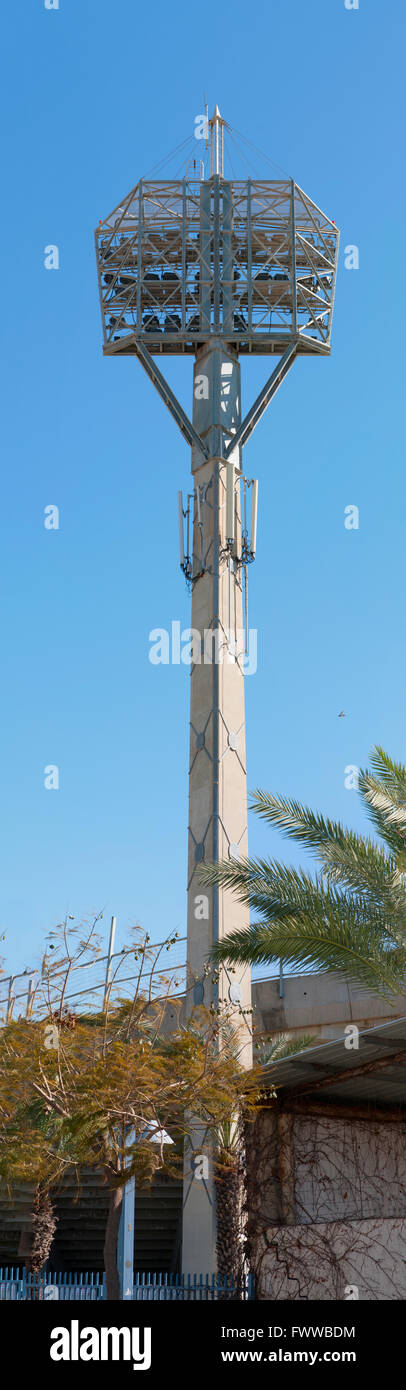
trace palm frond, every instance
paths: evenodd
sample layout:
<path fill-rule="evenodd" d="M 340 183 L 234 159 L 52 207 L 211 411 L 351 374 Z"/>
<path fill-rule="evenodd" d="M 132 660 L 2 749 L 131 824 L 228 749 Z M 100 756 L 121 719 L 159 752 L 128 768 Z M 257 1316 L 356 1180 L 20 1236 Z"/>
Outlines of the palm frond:
<path fill-rule="evenodd" d="M 378 892 L 386 892 L 390 884 L 390 877 L 396 866 L 395 859 L 374 841 L 361 836 L 346 828 L 339 822 L 327 818 L 294 800 L 275 796 L 256 790 L 251 801 L 251 808 L 269 823 L 278 828 L 285 837 L 294 839 L 316 853 L 320 859 L 323 873 L 328 881 L 345 884 L 368 897 L 375 897 Z"/>
<path fill-rule="evenodd" d="M 358 780 L 363 804 L 384 844 L 360 835 L 294 800 L 256 790 L 251 801 L 251 808 L 286 837 L 303 845 L 318 856 L 319 868 L 314 876 L 272 860 L 248 858 L 203 867 L 201 877 L 206 884 L 222 884 L 258 916 L 251 927 L 232 932 L 212 949 L 212 958 L 234 964 L 275 964 L 280 960 L 294 971 L 315 968 L 323 972 L 340 972 L 353 983 L 382 994 L 405 993 L 406 959 L 406 766 L 393 762 L 378 744 L 372 751 L 371 770 L 362 771 Z"/>
<path fill-rule="evenodd" d="M 365 926 L 367 921 L 371 942 L 384 942 L 385 948 L 406 947 L 406 924 L 403 934 L 397 921 L 379 902 L 369 904 L 367 919 L 362 895 L 354 893 L 350 896 L 333 885 L 326 885 L 321 874 L 312 878 L 302 870 L 273 861 L 247 859 L 242 862 L 235 861 L 206 867 L 210 881 L 226 884 L 230 889 L 235 884 L 236 896 L 246 902 L 254 911 L 259 912 L 268 924 L 283 923 L 291 918 L 318 921 L 323 924 L 331 918 L 350 922 L 354 925 Z"/>
<path fill-rule="evenodd" d="M 263 1039 L 258 1049 L 258 1063 L 263 1064 L 275 1062 L 280 1060 L 284 1060 L 300 1052 L 317 1043 L 318 1039 L 315 1035 L 306 1034 L 295 1037 L 288 1033 L 283 1033 L 275 1035 L 271 1035 Z"/>
<path fill-rule="evenodd" d="M 380 745 L 376 745 L 371 749 L 370 759 L 371 765 L 377 777 L 390 788 L 397 792 L 401 800 L 406 801 L 406 767 L 403 763 L 393 761 L 390 757 Z"/>
<path fill-rule="evenodd" d="M 250 808 L 268 822 L 280 830 L 284 837 L 291 838 L 319 852 L 325 844 L 339 840 L 347 833 L 341 823 L 333 821 L 312 810 L 295 799 L 269 794 L 258 789 L 251 795 Z"/>
<path fill-rule="evenodd" d="M 372 773 L 368 768 L 359 772 L 359 788 L 367 814 L 377 830 L 393 854 L 398 857 L 406 853 L 406 769 L 402 763 L 393 761 L 379 744 L 372 749 L 371 760 Z"/>
<path fill-rule="evenodd" d="M 292 918 L 270 926 L 265 922 L 254 923 L 249 928 L 230 933 L 213 947 L 213 955 L 218 963 L 262 965 L 276 965 L 280 960 L 295 973 L 308 969 L 316 969 L 321 973 L 342 973 L 351 984 L 386 995 L 405 994 L 406 950 L 391 953 L 377 942 L 372 946 L 368 925 L 355 927 L 351 922 L 319 923 Z"/>

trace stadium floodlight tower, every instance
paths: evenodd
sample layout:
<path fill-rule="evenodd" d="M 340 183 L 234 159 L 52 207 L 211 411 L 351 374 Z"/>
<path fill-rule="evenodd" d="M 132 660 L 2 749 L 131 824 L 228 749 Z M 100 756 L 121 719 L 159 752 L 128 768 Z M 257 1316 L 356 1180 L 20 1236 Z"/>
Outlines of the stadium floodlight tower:
<path fill-rule="evenodd" d="M 204 968 L 212 942 L 247 924 L 248 910 L 219 885 L 203 889 L 200 874 L 202 861 L 214 862 L 247 854 L 247 836 L 244 674 L 253 658 L 247 626 L 245 573 L 256 549 L 257 484 L 242 471 L 242 449 L 299 354 L 329 355 L 338 250 L 338 229 L 293 180 L 229 180 L 223 173 L 224 122 L 217 107 L 207 127 L 210 138 L 210 176 L 172 181 L 140 181 L 95 231 L 105 355 L 138 357 L 192 450 L 192 487 L 186 502 L 179 496 L 181 564 L 192 592 L 190 725 L 188 908 L 188 970 L 195 1002 L 221 1008 L 224 1001 L 234 1010 L 242 1060 L 247 1067 L 251 1061 L 250 972 L 231 973 L 222 967 L 216 984 Z M 188 1272 L 215 1271 L 215 1207 L 212 1175 L 195 1154 L 186 1165 L 182 1267 Z M 193 417 L 187 417 L 156 361 L 174 353 L 194 356 Z M 256 401 L 242 418 L 239 358 L 250 353 L 278 358 Z"/>

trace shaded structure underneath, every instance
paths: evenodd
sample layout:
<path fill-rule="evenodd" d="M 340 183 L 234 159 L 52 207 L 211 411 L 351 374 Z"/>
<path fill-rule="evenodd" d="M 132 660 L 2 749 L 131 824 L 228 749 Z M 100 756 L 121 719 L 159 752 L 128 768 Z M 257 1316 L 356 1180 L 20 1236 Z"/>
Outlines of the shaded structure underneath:
<path fill-rule="evenodd" d="M 358 1047 L 350 1048 L 348 1036 L 263 1068 L 264 1103 L 247 1137 L 248 1230 L 251 1265 L 256 1275 L 257 1297 L 264 1300 L 404 1300 L 406 1293 L 406 1018 L 358 1033 Z"/>

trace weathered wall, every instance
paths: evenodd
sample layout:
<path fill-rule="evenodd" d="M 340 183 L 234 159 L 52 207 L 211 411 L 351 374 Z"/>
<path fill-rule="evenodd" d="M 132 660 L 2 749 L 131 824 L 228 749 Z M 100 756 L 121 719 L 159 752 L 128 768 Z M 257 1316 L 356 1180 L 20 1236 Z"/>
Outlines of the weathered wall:
<path fill-rule="evenodd" d="M 280 996 L 280 982 L 278 977 L 252 981 L 253 1011 L 253 1020 L 258 1038 L 263 1033 L 275 1033 L 288 1031 L 294 1037 L 304 1033 L 312 1033 L 318 1041 L 328 1041 L 343 1035 L 345 1027 L 354 1022 L 361 1028 L 375 1027 L 379 1023 L 406 1016 L 406 997 L 398 995 L 390 1002 L 367 991 L 350 985 L 338 974 L 304 973 L 285 977 L 283 984 L 283 997 Z"/>
<path fill-rule="evenodd" d="M 292 1125 L 295 1173 L 296 1211 L 297 1222 L 303 1223 L 345 1219 L 358 1219 L 406 1216 L 406 1133 L 404 1124 L 334 1119 L 327 1116 L 311 1117 L 294 1115 Z"/>
<path fill-rule="evenodd" d="M 362 1301 L 403 1301 L 406 1297 L 406 1219 L 387 1219 L 322 1223 L 309 1226 L 271 1227 L 267 1229 L 259 1255 L 260 1269 L 257 1279 L 257 1296 L 260 1300 L 321 1301 L 358 1299 Z"/>
<path fill-rule="evenodd" d="M 390 1123 L 319 1116 L 293 1115 L 264 1108 L 247 1134 L 248 1172 L 248 1229 L 251 1263 L 256 1275 L 258 1298 L 294 1299 L 298 1300 L 346 1298 L 345 1287 L 356 1284 L 361 1298 L 401 1299 L 406 1296 L 406 1129 L 404 1121 Z M 286 1121 L 288 1125 L 288 1142 L 286 1146 Z"/>
<path fill-rule="evenodd" d="M 279 977 L 252 981 L 253 1022 L 257 1041 L 265 1034 L 290 1033 L 293 1039 L 311 1033 L 317 1042 L 329 1041 L 343 1036 L 345 1027 L 355 1022 L 360 1029 L 371 1028 L 381 1023 L 406 1016 L 406 996 L 395 996 L 392 1001 L 374 995 L 370 992 L 352 987 L 340 976 L 314 973 L 285 976 L 281 998 Z M 178 1013 L 173 1007 L 168 1010 L 168 1032 L 177 1026 Z M 185 1016 L 184 1001 L 180 996 L 179 1003 L 182 1022 Z"/>

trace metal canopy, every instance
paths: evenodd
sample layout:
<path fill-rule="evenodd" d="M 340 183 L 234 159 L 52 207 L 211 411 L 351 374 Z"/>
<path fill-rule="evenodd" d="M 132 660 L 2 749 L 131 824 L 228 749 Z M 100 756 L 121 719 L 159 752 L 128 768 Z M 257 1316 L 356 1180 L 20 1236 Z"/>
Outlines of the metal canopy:
<path fill-rule="evenodd" d="M 406 1106 L 406 1018 L 394 1020 L 359 1033 L 359 1048 L 348 1048 L 348 1036 L 303 1051 L 285 1060 L 264 1066 L 262 1076 L 264 1087 L 276 1086 L 279 1100 L 288 1105 L 298 1103 L 309 1106 L 325 1102 L 336 1105 Z"/>
<path fill-rule="evenodd" d="M 132 355 L 143 342 L 152 354 L 192 354 L 214 336 L 234 346 L 239 354 L 283 355 L 293 345 L 297 354 L 329 354 L 339 239 L 338 229 L 293 180 L 227 180 L 216 172 L 206 181 L 186 178 L 180 181 L 141 181 L 114 211 L 99 224 L 95 234 L 105 355 Z"/>

